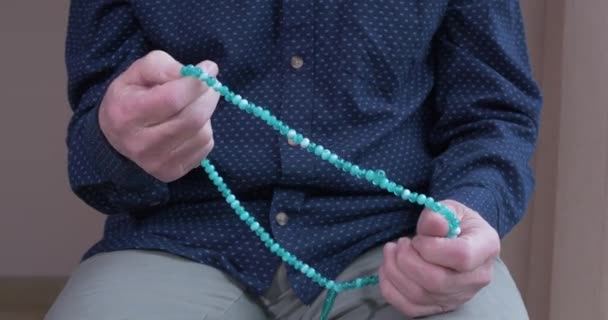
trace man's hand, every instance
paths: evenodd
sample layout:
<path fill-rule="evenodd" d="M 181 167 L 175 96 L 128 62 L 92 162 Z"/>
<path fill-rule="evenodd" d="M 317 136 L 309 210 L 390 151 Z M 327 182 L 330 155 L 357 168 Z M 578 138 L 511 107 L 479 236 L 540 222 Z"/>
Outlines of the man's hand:
<path fill-rule="evenodd" d="M 182 77 L 180 73 L 182 65 L 164 52 L 154 51 L 133 63 L 128 70 L 114 80 L 107 90 L 99 109 L 99 122 L 101 130 L 111 145 L 120 153 L 134 162 L 151 175 L 164 182 L 168 182 L 178 179 L 199 165 L 213 148 L 213 138 L 210 118 L 219 100 L 219 94 L 209 88 L 199 80 L 191 77 Z M 214 62 L 204 61 L 198 66 L 213 76 L 217 75 L 218 67 Z"/>
<path fill-rule="evenodd" d="M 381 293 L 387 301 L 407 316 L 418 317 L 452 311 L 469 300 L 481 289 L 491 282 L 494 262 L 500 251 L 500 240 L 497 233 L 478 213 L 455 201 L 448 200 L 441 202 L 451 208 L 461 221 L 461 235 L 456 239 L 444 238 L 448 231 L 448 225 L 442 216 L 427 209 L 422 212 L 417 227 L 417 234 L 413 239 L 402 238 L 396 243 L 387 243 L 384 248 L 384 261 L 379 271 Z"/>

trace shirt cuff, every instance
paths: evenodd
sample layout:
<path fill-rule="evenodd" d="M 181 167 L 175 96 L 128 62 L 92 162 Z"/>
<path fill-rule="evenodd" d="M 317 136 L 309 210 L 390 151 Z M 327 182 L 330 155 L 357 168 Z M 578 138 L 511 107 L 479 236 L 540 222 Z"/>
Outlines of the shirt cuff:
<path fill-rule="evenodd" d="M 142 209 L 147 207 L 160 205 L 166 203 L 169 199 L 169 194 L 168 185 L 149 174 L 136 164 L 124 156 L 114 149 L 106 138 L 99 126 L 98 117 L 99 105 L 86 114 L 83 125 L 83 131 L 89 155 L 98 176 L 102 178 L 101 180 L 110 182 L 114 186 L 113 200 L 135 211 L 139 208 Z"/>

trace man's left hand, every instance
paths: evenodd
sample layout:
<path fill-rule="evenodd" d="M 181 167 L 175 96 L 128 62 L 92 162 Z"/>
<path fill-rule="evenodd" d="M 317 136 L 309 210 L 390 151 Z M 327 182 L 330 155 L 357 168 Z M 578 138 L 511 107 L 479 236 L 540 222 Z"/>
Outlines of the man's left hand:
<path fill-rule="evenodd" d="M 494 262 L 500 251 L 500 239 L 495 229 L 491 226 L 475 211 L 456 201 L 447 200 L 441 202 L 450 208 L 460 220 L 461 233 L 458 238 L 451 239 L 445 237 L 448 232 L 448 224 L 442 216 L 427 209 L 423 211 L 418 222 L 416 235 L 412 238 L 400 238 L 397 243 L 387 243 L 384 248 L 384 261 L 379 271 L 380 279 L 380 287 L 383 297 L 393 306 L 409 317 L 419 317 L 451 311 L 468 301 L 481 289 L 489 284 L 492 278 Z"/>

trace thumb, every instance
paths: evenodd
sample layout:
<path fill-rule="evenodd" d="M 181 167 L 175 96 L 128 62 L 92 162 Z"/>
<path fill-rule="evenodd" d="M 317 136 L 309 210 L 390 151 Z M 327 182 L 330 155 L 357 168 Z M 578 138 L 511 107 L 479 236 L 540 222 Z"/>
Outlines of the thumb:
<path fill-rule="evenodd" d="M 431 209 L 425 208 L 422 212 L 419 218 L 417 225 L 417 234 L 426 236 L 435 237 L 445 237 L 449 231 L 449 227 L 448 223 L 443 216 L 438 213 L 432 211 Z"/>

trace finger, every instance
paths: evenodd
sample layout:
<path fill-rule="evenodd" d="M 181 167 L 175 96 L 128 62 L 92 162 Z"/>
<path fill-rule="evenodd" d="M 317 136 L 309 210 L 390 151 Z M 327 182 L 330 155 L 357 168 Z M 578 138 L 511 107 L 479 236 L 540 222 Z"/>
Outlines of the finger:
<path fill-rule="evenodd" d="M 170 162 L 175 166 L 180 168 L 184 174 L 199 166 L 201 161 L 206 158 L 213 147 L 213 142 L 211 121 L 208 121 L 206 125 L 197 134 L 186 141 L 181 145 L 170 152 Z"/>
<path fill-rule="evenodd" d="M 411 244 L 411 240 L 407 238 L 402 238 L 397 242 L 396 262 L 399 270 L 407 270 L 411 279 L 421 287 L 432 294 L 437 295 L 449 295 L 460 291 L 465 279 L 460 278 L 456 272 L 440 266 L 425 261 L 419 253 L 415 250 Z"/>
<path fill-rule="evenodd" d="M 382 268 L 385 274 L 387 280 L 391 282 L 401 295 L 405 297 L 412 302 L 419 305 L 432 305 L 434 301 L 434 297 L 426 290 L 420 286 L 414 281 L 408 277 L 409 273 L 407 269 L 401 269 L 397 267 L 396 257 L 397 249 L 395 245 L 391 244 L 390 246 L 386 245 L 384 249 L 384 261 Z"/>
<path fill-rule="evenodd" d="M 437 213 L 427 208 L 422 211 L 422 212 L 418 220 L 416 231 L 417 234 L 434 237 L 444 237 L 448 234 L 449 230 L 449 225 L 444 217 Z"/>
<path fill-rule="evenodd" d="M 438 305 L 434 306 L 422 305 L 418 305 L 410 301 L 399 292 L 391 282 L 387 280 L 383 270 L 381 268 L 379 275 L 381 281 L 379 285 L 381 293 L 385 300 L 401 312 L 409 317 L 418 317 L 441 313 L 443 312 L 443 308 Z"/>
<path fill-rule="evenodd" d="M 139 125 L 152 126 L 164 122 L 180 113 L 190 104 L 208 92 L 213 92 L 212 96 L 218 96 L 218 101 L 220 95 L 210 90 L 208 86 L 201 81 L 191 77 L 185 77 L 157 86 L 149 90 L 139 91 L 139 98 L 134 107 L 139 113 Z M 205 61 L 198 65 L 207 72 L 213 75 L 217 74 L 217 65 L 210 61 Z"/>
<path fill-rule="evenodd" d="M 461 272 L 468 272 L 474 270 L 489 259 L 497 257 L 500 249 L 500 241 L 498 236 L 492 227 L 486 224 L 479 224 L 466 217 L 461 221 L 462 233 L 458 238 L 452 239 L 419 235 L 415 236 L 412 241 L 412 245 L 425 261 Z"/>
<path fill-rule="evenodd" d="M 165 83 L 180 78 L 180 71 L 183 65 L 177 61 L 167 53 L 163 51 L 156 50 L 151 52 L 133 63 L 125 72 L 122 77 L 122 80 L 129 85 L 135 85 L 144 87 L 148 87 Z"/>
<path fill-rule="evenodd" d="M 173 117 L 150 128 L 160 134 L 173 148 L 177 146 L 187 139 L 198 133 L 201 129 L 210 119 L 215 110 L 220 97 L 218 93 L 210 90 L 191 103 L 179 113 Z"/>

